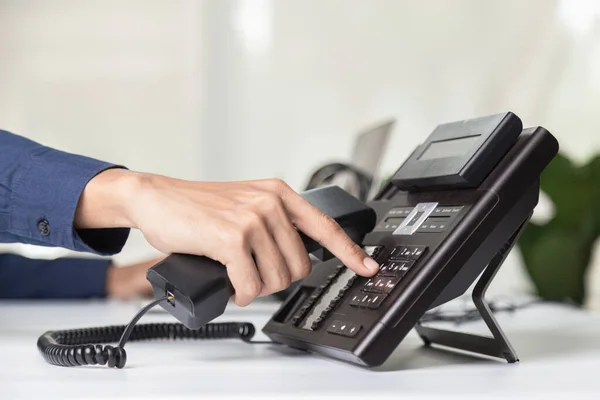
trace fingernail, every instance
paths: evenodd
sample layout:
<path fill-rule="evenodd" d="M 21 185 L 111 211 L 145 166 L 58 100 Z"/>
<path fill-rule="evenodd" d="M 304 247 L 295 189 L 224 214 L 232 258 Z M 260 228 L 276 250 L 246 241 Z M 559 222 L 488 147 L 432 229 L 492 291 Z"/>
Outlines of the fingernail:
<path fill-rule="evenodd" d="M 366 257 L 363 261 L 363 263 L 367 269 L 371 270 L 371 271 L 375 272 L 379 270 L 379 266 L 377 262 L 371 258 L 370 257 Z"/>

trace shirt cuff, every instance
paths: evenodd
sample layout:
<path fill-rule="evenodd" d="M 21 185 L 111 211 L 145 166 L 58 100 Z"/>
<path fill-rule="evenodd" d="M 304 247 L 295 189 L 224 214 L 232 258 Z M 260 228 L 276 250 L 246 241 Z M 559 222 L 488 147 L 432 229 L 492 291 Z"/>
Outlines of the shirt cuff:
<path fill-rule="evenodd" d="M 46 147 L 38 147 L 28 154 L 28 160 L 21 160 L 22 164 L 18 170 L 20 175 L 16 180 L 12 192 L 10 219 L 10 230 L 13 234 L 28 238 L 44 245 L 66 248 L 70 250 L 101 255 L 113 255 L 120 252 L 128 239 L 130 230 L 126 228 L 96 229 L 75 230 L 74 225 L 75 213 L 81 196 L 88 182 L 98 174 L 108 169 L 124 167 L 82 156 L 68 153 Z"/>

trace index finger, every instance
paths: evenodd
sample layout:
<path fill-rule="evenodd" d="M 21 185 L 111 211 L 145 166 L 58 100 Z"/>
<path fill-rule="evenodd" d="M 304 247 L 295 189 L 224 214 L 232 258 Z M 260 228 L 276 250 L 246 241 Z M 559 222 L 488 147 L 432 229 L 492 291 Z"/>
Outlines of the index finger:
<path fill-rule="evenodd" d="M 343 264 L 358 274 L 365 276 L 372 276 L 378 271 L 379 267 L 377 262 L 368 256 L 366 252 L 349 237 L 335 220 L 327 215 L 304 199 L 290 188 L 281 195 L 284 204 L 295 226 L 306 235 L 312 238 L 338 258 Z"/>

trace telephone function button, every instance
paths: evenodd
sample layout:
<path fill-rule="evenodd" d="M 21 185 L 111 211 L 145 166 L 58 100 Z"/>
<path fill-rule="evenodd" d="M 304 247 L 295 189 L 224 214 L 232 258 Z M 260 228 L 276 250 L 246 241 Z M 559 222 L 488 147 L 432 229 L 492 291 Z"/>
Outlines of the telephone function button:
<path fill-rule="evenodd" d="M 376 309 L 380 306 L 387 296 L 387 294 L 383 293 L 370 293 L 366 294 L 362 293 L 362 294 L 355 294 L 351 300 L 350 305 L 354 307 Z"/>
<path fill-rule="evenodd" d="M 337 271 L 333 273 L 332 273 L 327 276 L 327 282 L 331 282 L 338 274 L 338 271 Z"/>
<path fill-rule="evenodd" d="M 442 218 L 428 218 L 420 227 L 416 232 L 433 233 L 438 233 L 446 231 L 448 229 L 449 223 L 450 218 L 446 217 Z"/>
<path fill-rule="evenodd" d="M 359 293 L 354 295 L 351 299 L 350 304 L 351 306 L 360 307 L 365 307 L 367 304 L 368 300 L 371 296 L 368 294 L 363 293 Z"/>
<path fill-rule="evenodd" d="M 406 218 L 412 211 L 414 207 L 395 207 L 388 211 L 383 220 L 377 226 L 376 230 L 391 231 L 395 231 L 403 222 Z"/>
<path fill-rule="evenodd" d="M 311 327 L 311 330 L 315 330 L 319 328 L 321 325 L 324 319 L 324 318 L 322 315 L 318 317 L 312 322 L 310 329 Z"/>
<path fill-rule="evenodd" d="M 342 323 L 342 321 L 338 320 L 334 320 L 336 321 L 331 322 L 327 329 L 327 332 L 332 333 L 337 333 L 338 330 Z"/>
<path fill-rule="evenodd" d="M 385 299 L 388 296 L 385 294 L 373 294 L 375 295 L 371 295 L 367 303 L 367 307 L 371 309 L 377 309 Z"/>
<path fill-rule="evenodd" d="M 310 306 L 309 305 L 305 305 L 301 307 L 299 311 L 299 314 L 303 314 L 307 311 Z"/>
<path fill-rule="evenodd" d="M 348 323 L 342 322 L 339 326 L 336 332 L 337 334 L 344 335 L 345 337 L 346 333 L 350 327 L 350 324 Z"/>
<path fill-rule="evenodd" d="M 354 337 L 357 335 L 361 328 L 361 325 L 355 324 L 350 324 L 345 333 L 345 336 L 350 337 Z"/>
<path fill-rule="evenodd" d="M 308 298 L 307 303 L 313 303 L 317 300 L 320 295 L 320 293 L 314 293 Z"/>
<path fill-rule="evenodd" d="M 433 211 L 429 217 L 424 221 L 418 229 L 417 232 L 422 233 L 438 233 L 446 231 L 454 218 L 460 213 L 464 206 L 438 206 Z"/>
<path fill-rule="evenodd" d="M 413 208 L 414 207 L 397 207 L 399 208 L 394 208 L 389 211 L 387 215 L 392 216 L 407 216 L 412 212 Z"/>
<path fill-rule="evenodd" d="M 327 332 L 347 337 L 355 337 L 358 333 L 362 327 L 360 324 L 353 323 L 339 320 L 335 320 L 327 327 Z"/>
<path fill-rule="evenodd" d="M 439 206 L 432 212 L 431 216 L 442 216 L 453 217 L 459 214 L 460 212 L 464 207 L 465 206 Z"/>
<path fill-rule="evenodd" d="M 327 316 L 337 305 L 344 297 L 344 296 L 347 291 L 352 286 L 348 284 L 341 289 L 340 289 L 338 293 L 321 312 L 320 316 L 314 321 L 318 321 L 320 323 L 314 324 L 311 327 L 313 330 L 318 328 L 320 324 Z"/>

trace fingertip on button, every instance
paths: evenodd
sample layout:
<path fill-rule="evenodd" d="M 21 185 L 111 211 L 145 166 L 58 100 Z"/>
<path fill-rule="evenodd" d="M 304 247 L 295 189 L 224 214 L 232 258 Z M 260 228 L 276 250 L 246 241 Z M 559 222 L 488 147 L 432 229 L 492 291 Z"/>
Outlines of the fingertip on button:
<path fill-rule="evenodd" d="M 366 257 L 363 261 L 364 266 L 371 272 L 374 273 L 378 272 L 379 268 L 379 264 L 372 258 L 370 257 Z"/>

